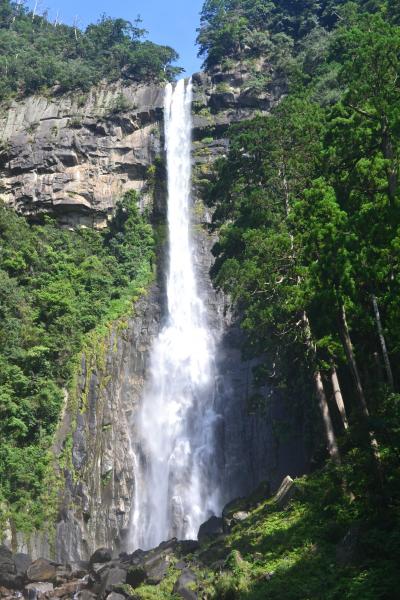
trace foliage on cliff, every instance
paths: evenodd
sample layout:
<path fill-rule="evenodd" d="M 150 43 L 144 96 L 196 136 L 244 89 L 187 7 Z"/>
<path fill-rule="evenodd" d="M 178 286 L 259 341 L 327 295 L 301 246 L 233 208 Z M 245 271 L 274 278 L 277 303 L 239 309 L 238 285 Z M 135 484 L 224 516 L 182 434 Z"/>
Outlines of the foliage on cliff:
<path fill-rule="evenodd" d="M 216 284 L 230 294 L 242 311 L 244 328 L 248 331 L 247 353 L 266 358 L 256 373 L 261 384 L 269 383 L 290 400 L 302 404 L 305 411 L 314 410 L 322 452 L 315 457 L 320 467 L 329 456 L 336 464 L 337 486 L 342 485 L 355 513 L 353 523 L 359 518 L 375 541 L 385 539 L 388 529 L 393 531 L 392 543 L 398 539 L 400 514 L 399 439 L 400 332 L 399 311 L 400 277 L 400 195 L 399 176 L 400 154 L 400 32 L 397 3 L 335 3 L 338 19 L 325 39 L 320 67 L 310 70 L 305 53 L 288 74 L 288 94 L 272 114 L 231 128 L 229 155 L 218 162 L 215 175 L 208 192 L 208 201 L 215 208 L 214 226 L 219 232 L 219 240 L 214 249 L 216 260 L 212 273 Z M 391 587 L 379 586 L 379 579 L 396 580 L 396 568 L 386 553 L 381 575 L 373 575 L 373 558 L 383 557 L 382 542 L 370 548 L 365 567 L 353 564 L 358 584 L 345 583 L 332 594 L 312 587 L 313 574 L 298 576 L 304 590 L 291 592 L 282 581 L 263 587 L 263 593 L 221 594 L 220 598 L 339 597 L 391 598 Z M 307 23 L 307 11 L 318 4 L 310 2 L 297 12 L 299 21 Z M 245 8 L 279 4 L 254 1 L 239 4 Z M 299 41 L 290 21 L 284 33 Z M 301 4 L 281 2 L 279 8 Z M 327 569 L 328 554 L 320 563 Z M 294 565 L 292 582 L 297 586 Z M 310 550 L 309 565 L 315 560 Z M 319 7 L 329 7 L 329 3 L 318 3 Z M 206 3 L 215 7 L 226 3 Z"/>
<path fill-rule="evenodd" d="M 246 63 L 250 66 L 260 58 L 265 59 L 274 67 L 276 77 L 284 81 L 289 78 L 293 81 L 308 81 L 318 75 L 324 74 L 323 78 L 327 87 L 326 94 L 335 95 L 336 84 L 335 80 L 336 66 L 334 61 L 327 66 L 327 51 L 330 38 L 337 27 L 360 12 L 383 13 L 394 22 L 399 21 L 398 0 L 301 0 L 206 0 L 201 13 L 201 21 L 198 33 L 199 55 L 204 57 L 204 67 L 208 69 L 222 68 L 232 60 Z"/>
<path fill-rule="evenodd" d="M 158 45 L 143 39 L 146 32 L 140 26 L 140 22 L 131 23 L 123 19 L 103 16 L 97 24 L 91 24 L 83 31 L 76 27 L 52 22 L 45 16 L 35 15 L 27 10 L 22 3 L 11 0 L 3 0 L 0 7 L 0 101 L 12 97 L 17 97 L 56 87 L 58 93 L 77 89 L 87 90 L 101 80 L 114 81 L 118 79 L 141 82 L 169 80 L 181 70 L 171 65 L 178 57 L 173 48 Z"/>
<path fill-rule="evenodd" d="M 248 514 L 247 518 L 235 526 L 229 536 L 210 544 L 208 556 L 227 556 L 221 570 L 207 569 L 203 581 L 210 600 L 301 600 L 309 599 L 332 600 L 394 600 L 397 594 L 400 544 L 396 522 L 387 518 L 384 522 L 377 509 L 366 502 L 350 500 L 338 483 L 337 473 L 330 468 L 319 473 L 296 480 L 296 492 L 293 499 L 282 508 L 272 498 L 262 502 Z M 361 485 L 362 479 L 358 473 L 352 473 Z"/>
<path fill-rule="evenodd" d="M 152 228 L 138 212 L 136 194 L 128 193 L 118 205 L 115 218 L 105 233 L 86 229 L 74 231 L 60 230 L 56 223 L 47 218 L 42 225 L 30 226 L 25 219 L 4 206 L 0 206 L 0 504 L 0 527 L 5 505 L 10 509 L 15 523 L 19 527 L 39 525 L 46 507 L 39 501 L 43 491 L 43 480 L 49 463 L 48 448 L 57 425 L 63 398 L 62 390 L 70 378 L 74 358 L 81 349 L 85 334 L 116 316 L 125 300 L 132 299 L 137 288 L 143 287 L 150 277 L 153 246 Z"/>

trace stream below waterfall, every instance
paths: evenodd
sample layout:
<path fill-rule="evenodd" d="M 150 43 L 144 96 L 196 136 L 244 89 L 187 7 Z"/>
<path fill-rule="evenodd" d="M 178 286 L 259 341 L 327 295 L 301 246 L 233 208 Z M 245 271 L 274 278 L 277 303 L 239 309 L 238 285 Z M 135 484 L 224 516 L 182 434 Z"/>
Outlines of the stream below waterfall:
<path fill-rule="evenodd" d="M 167 284 L 167 313 L 164 324 L 151 350 L 149 371 L 132 442 L 132 458 L 135 468 L 133 511 L 131 515 L 130 548 L 149 549 L 172 537 L 183 539 L 196 539 L 199 527 L 208 517 L 221 511 L 219 475 L 215 460 L 216 442 L 216 428 L 219 417 L 215 409 L 215 343 L 212 332 L 208 326 L 206 310 L 198 292 L 194 263 L 194 247 L 191 234 L 191 189 L 192 83 L 181 80 L 175 86 L 168 84 L 165 91 L 165 135 L 168 182 L 168 214 L 169 258 Z"/>

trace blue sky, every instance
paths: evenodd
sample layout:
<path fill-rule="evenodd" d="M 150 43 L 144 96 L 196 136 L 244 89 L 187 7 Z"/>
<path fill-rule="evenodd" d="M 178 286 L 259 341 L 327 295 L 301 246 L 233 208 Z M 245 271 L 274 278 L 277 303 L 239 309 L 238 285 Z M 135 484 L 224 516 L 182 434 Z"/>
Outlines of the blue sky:
<path fill-rule="evenodd" d="M 196 30 L 199 24 L 199 14 L 204 0 L 39 0 L 38 3 L 41 14 L 46 8 L 49 12 L 49 18 L 54 19 L 58 12 L 62 21 L 71 25 L 77 15 L 79 27 L 83 27 L 92 22 L 96 22 L 102 13 L 115 17 L 122 17 L 133 21 L 139 14 L 143 21 L 143 27 L 149 31 L 148 38 L 157 43 L 169 45 L 175 48 L 180 55 L 179 64 L 185 68 L 188 74 L 198 71 L 202 62 L 197 57 L 197 50 L 195 46 Z M 36 0 L 28 0 L 27 5 L 32 8 Z"/>

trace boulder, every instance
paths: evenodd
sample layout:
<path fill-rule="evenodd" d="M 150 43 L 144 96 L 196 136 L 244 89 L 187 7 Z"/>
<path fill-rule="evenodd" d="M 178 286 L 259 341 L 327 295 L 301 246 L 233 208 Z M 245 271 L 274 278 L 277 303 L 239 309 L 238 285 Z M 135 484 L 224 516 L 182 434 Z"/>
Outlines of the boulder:
<path fill-rule="evenodd" d="M 237 498 L 227 504 L 224 508 L 222 513 L 223 527 L 224 532 L 228 533 L 234 525 L 243 520 L 247 518 L 250 514 L 243 508 L 250 506 L 246 498 Z"/>
<path fill-rule="evenodd" d="M 229 91 L 223 92 L 216 92 L 211 95 L 209 103 L 210 106 L 213 110 L 218 111 L 228 108 L 233 108 L 235 105 L 235 96 L 233 92 Z"/>
<path fill-rule="evenodd" d="M 247 502 L 246 509 L 252 508 L 256 508 L 258 506 L 266 500 L 271 496 L 271 484 L 267 481 L 262 481 L 257 487 L 247 498 Z"/>
<path fill-rule="evenodd" d="M 51 597 L 60 598 L 73 598 L 74 596 L 82 586 L 82 582 L 78 580 L 74 580 L 76 581 L 71 581 L 67 582 L 60 586 L 55 589 Z"/>
<path fill-rule="evenodd" d="M 223 519 L 215 516 L 213 516 L 201 525 L 198 534 L 198 542 L 202 543 L 208 540 L 223 534 L 224 530 L 223 529 Z"/>
<path fill-rule="evenodd" d="M 107 593 L 113 592 L 114 588 L 125 584 L 127 577 L 127 571 L 117 566 L 105 571 L 102 577 L 99 596 L 101 598 Z"/>
<path fill-rule="evenodd" d="M 226 531 L 229 531 L 231 526 L 245 519 L 249 514 L 248 510 L 256 508 L 262 503 L 269 498 L 271 494 L 271 490 L 269 482 L 263 480 L 248 497 L 239 497 L 226 504 L 222 512 L 222 516 L 224 523 L 224 527 Z"/>
<path fill-rule="evenodd" d="M 135 589 L 136 588 L 146 581 L 147 575 L 146 570 L 141 566 L 133 566 L 127 571 L 126 583 Z"/>
<path fill-rule="evenodd" d="M 196 585 L 197 579 L 195 573 L 189 569 L 185 569 L 181 574 L 175 584 L 173 589 L 173 593 L 182 598 L 186 600 L 197 600 Z"/>
<path fill-rule="evenodd" d="M 106 600 L 126 600 L 126 597 L 123 595 L 118 593 L 112 592 L 112 593 L 108 595 Z"/>
<path fill-rule="evenodd" d="M 195 552 L 199 549 L 200 546 L 198 541 L 194 540 L 184 540 L 179 542 L 179 552 L 184 556 L 191 554 Z"/>
<path fill-rule="evenodd" d="M 49 561 L 43 558 L 39 558 L 31 564 L 27 570 L 27 579 L 31 582 L 42 582 L 55 581 L 57 574 L 57 570 L 55 565 Z"/>
<path fill-rule="evenodd" d="M 91 565 L 95 563 L 106 563 L 111 561 L 112 559 L 112 550 L 108 548 L 99 548 L 94 552 L 90 558 L 90 563 Z"/>
<path fill-rule="evenodd" d="M 168 555 L 162 555 L 158 554 L 146 560 L 144 564 L 144 568 L 146 573 L 146 583 L 152 585 L 157 585 L 163 580 L 167 573 L 170 563 Z"/>
<path fill-rule="evenodd" d="M 56 584 L 62 584 L 72 579 L 71 574 L 71 567 L 67 565 L 61 565 L 56 568 Z"/>
<path fill-rule="evenodd" d="M 298 495 L 299 490 L 294 481 L 290 476 L 286 476 L 283 480 L 275 496 L 274 500 L 278 507 L 282 510 L 288 505 L 290 501 Z"/>
<path fill-rule="evenodd" d="M 13 558 L 14 560 L 15 565 L 17 574 L 19 574 L 25 576 L 26 572 L 32 563 L 32 559 L 31 558 L 28 554 L 22 553 L 16 553 Z"/>
<path fill-rule="evenodd" d="M 238 523 L 247 519 L 250 513 L 246 511 L 240 511 L 233 513 L 232 518 L 234 524 Z"/>
<path fill-rule="evenodd" d="M 120 554 L 119 558 L 121 563 L 128 563 L 132 565 L 136 565 L 141 563 L 147 555 L 150 552 L 139 549 L 137 550 L 131 554 L 125 554 L 127 553 Z"/>
<path fill-rule="evenodd" d="M 239 497 L 227 503 L 224 507 L 222 513 L 222 518 L 224 519 L 228 518 L 235 512 L 240 510 L 245 506 L 247 505 L 246 498 L 244 497 Z"/>
<path fill-rule="evenodd" d="M 17 579 L 17 575 L 16 566 L 14 562 L 12 552 L 8 548 L 4 546 L 0 546 L 0 585 L 7 587 L 14 587 L 18 585 Z"/>
<path fill-rule="evenodd" d="M 68 563 L 67 567 L 70 569 L 71 573 L 71 578 L 76 579 L 80 579 L 84 577 L 87 573 L 90 567 L 89 562 L 85 561 L 80 561 L 76 562 Z"/>
<path fill-rule="evenodd" d="M 31 583 L 25 586 L 23 593 L 26 600 L 41 600 L 42 598 L 46 598 L 49 593 L 52 593 L 54 588 L 52 583 L 48 582 L 38 582 L 36 583 Z"/>

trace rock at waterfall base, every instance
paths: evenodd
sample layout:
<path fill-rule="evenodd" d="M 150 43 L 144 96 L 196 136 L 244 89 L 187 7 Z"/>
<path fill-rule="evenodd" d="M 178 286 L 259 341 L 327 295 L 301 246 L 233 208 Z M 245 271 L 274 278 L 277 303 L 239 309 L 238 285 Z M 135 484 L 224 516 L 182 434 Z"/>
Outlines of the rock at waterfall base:
<path fill-rule="evenodd" d="M 28 600 L 36 600 L 36 599 L 40 600 L 46 597 L 49 593 L 53 592 L 54 588 L 53 584 L 49 582 L 39 582 L 35 583 L 31 583 L 24 587 L 24 597 Z"/>
<path fill-rule="evenodd" d="M 195 573 L 189 569 L 185 569 L 181 574 L 174 586 L 173 593 L 177 595 L 185 600 L 197 600 L 197 595 L 194 589 L 196 586 L 197 579 Z"/>
<path fill-rule="evenodd" d="M 99 548 L 94 552 L 90 558 L 90 564 L 92 565 L 96 563 L 106 563 L 111 561 L 112 559 L 112 551 L 108 548 Z"/>
<path fill-rule="evenodd" d="M 39 558 L 31 564 L 27 570 L 27 577 L 30 582 L 44 582 L 53 581 L 56 579 L 57 571 L 55 564 L 43 558 Z"/>
<path fill-rule="evenodd" d="M 198 534 L 198 539 L 199 543 L 202 543 L 209 539 L 211 539 L 223 534 L 223 519 L 215 516 L 213 516 L 201 525 Z"/>
<path fill-rule="evenodd" d="M 14 562 L 12 553 L 9 549 L 4 546 L 0 546 L 0 585 L 7 587 L 14 587 L 16 583 L 16 567 Z"/>

